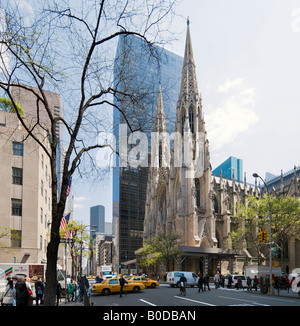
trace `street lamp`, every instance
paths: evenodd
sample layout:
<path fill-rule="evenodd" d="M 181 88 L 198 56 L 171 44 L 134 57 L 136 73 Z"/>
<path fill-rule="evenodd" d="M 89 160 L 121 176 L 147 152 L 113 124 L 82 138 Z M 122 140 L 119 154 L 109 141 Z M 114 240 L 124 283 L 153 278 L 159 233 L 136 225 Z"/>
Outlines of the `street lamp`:
<path fill-rule="evenodd" d="M 269 230 L 270 248 L 270 259 L 269 257 L 270 263 L 270 280 L 269 293 L 273 293 L 272 282 L 272 236 L 271 223 L 272 219 L 271 212 L 271 206 L 270 195 L 266 182 L 262 179 L 261 175 L 260 177 L 257 173 L 254 173 L 252 176 L 255 178 L 260 178 L 264 184 L 265 188 L 266 187 L 268 195 L 269 211 Z"/>

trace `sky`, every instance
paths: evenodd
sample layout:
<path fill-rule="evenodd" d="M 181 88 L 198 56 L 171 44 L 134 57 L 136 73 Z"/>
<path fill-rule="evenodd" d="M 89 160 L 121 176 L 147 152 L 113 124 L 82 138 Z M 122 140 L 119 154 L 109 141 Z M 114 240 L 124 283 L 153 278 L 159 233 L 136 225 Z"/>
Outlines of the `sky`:
<path fill-rule="evenodd" d="M 202 96 L 203 111 L 210 148 L 210 157 L 212 168 L 215 168 L 229 157 L 234 156 L 243 160 L 243 169 L 246 174 L 247 182 L 254 183 L 253 172 L 265 178 L 266 171 L 276 175 L 292 169 L 300 163 L 300 153 L 297 136 L 300 112 L 300 2 L 295 0 L 182 0 L 177 6 L 174 19 L 169 29 L 178 35 L 178 40 L 167 46 L 169 50 L 183 56 L 185 43 L 187 17 L 189 17 L 193 50 L 197 73 L 198 88 Z M 110 175 L 106 176 L 100 184 L 72 184 L 71 194 L 75 197 L 74 219 L 89 225 L 90 206 L 103 205 L 106 211 L 106 221 L 112 222 L 112 188 Z"/>

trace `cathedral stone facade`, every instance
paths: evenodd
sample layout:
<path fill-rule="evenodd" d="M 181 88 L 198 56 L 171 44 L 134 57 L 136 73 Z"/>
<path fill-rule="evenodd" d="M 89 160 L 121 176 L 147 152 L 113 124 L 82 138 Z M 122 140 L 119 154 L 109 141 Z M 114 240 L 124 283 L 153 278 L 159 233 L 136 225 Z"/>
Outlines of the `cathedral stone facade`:
<path fill-rule="evenodd" d="M 166 128 L 161 89 L 159 90 L 154 133 L 159 135 L 159 145 L 156 143 L 156 151 L 151 149 L 151 164 L 148 178 L 144 225 L 144 238 L 152 237 L 160 233 L 175 233 L 180 235 L 180 243 L 179 248 L 182 254 L 178 262 L 174 262 L 174 269 L 189 271 L 205 274 L 214 274 L 218 269 L 222 274 L 231 273 L 242 273 L 245 265 L 257 264 L 257 258 L 244 247 L 244 250 L 233 250 L 230 241 L 229 233 L 235 227 L 232 218 L 238 202 L 244 203 L 247 196 L 253 195 L 258 198 L 265 192 L 275 196 L 300 196 L 300 185 L 297 172 L 300 176 L 300 170 L 295 168 L 294 172 L 274 179 L 268 186 L 268 191 L 260 186 L 247 184 L 245 174 L 243 182 L 236 181 L 234 176 L 230 179 L 223 178 L 222 173 L 218 176 L 213 175 L 210 160 L 209 146 L 202 109 L 201 96 L 199 95 L 189 27 L 188 22 L 180 93 L 177 105 L 177 119 L 172 137 L 163 137 L 166 133 Z M 300 265 L 300 257 L 299 253 L 300 241 L 292 239 L 289 244 L 289 256 L 284 267 L 286 272 Z M 171 144 L 165 141 L 171 139 Z"/>
<path fill-rule="evenodd" d="M 173 266 L 178 269 L 205 273 L 214 273 L 218 268 L 223 273 L 241 271 L 245 262 L 251 255 L 247 252 L 238 252 L 225 246 L 230 230 L 231 217 L 236 201 L 243 201 L 248 194 L 259 194 L 259 189 L 255 186 L 247 185 L 246 179 L 243 183 L 219 177 L 213 176 L 210 161 L 209 144 L 206 131 L 201 99 L 198 89 L 195 64 L 193 55 L 189 25 L 188 22 L 180 93 L 177 105 L 177 119 L 170 146 L 161 136 L 157 152 L 152 151 L 152 157 L 148 180 L 144 226 L 144 238 L 151 237 L 159 233 L 176 233 L 180 235 L 180 248 L 182 252 L 182 258 Z M 160 135 L 165 134 L 166 130 L 161 90 L 159 90 L 156 116 L 155 132 Z M 166 160 L 170 164 L 163 164 Z"/>

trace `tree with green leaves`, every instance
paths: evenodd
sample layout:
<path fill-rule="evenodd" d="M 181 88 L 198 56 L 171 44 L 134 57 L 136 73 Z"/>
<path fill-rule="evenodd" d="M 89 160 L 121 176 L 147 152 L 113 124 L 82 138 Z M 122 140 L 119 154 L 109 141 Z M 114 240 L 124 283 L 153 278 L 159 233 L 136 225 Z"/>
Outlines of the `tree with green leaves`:
<path fill-rule="evenodd" d="M 25 114 L 23 109 L 18 103 L 14 103 L 13 105 L 13 102 L 7 98 L 3 97 L 0 97 L 0 110 L 2 110 L 8 112 L 16 113 L 16 109 L 17 110 L 20 116 L 20 117 L 24 118 L 25 116 Z"/>
<path fill-rule="evenodd" d="M 290 239 L 300 239 L 300 198 L 296 197 L 282 196 L 275 197 L 271 195 L 265 195 L 258 199 L 253 196 L 246 197 L 245 203 L 238 203 L 236 213 L 232 219 L 232 230 L 230 233 L 231 246 L 235 249 L 248 249 L 256 254 L 259 264 L 263 261 L 263 256 L 269 256 L 270 246 L 267 246 L 268 242 L 260 242 L 258 238 L 258 233 L 266 230 L 269 238 L 269 203 L 271 208 L 271 225 L 272 247 L 276 244 L 281 248 L 281 267 L 283 264 L 283 260 L 285 245 Z"/>
<path fill-rule="evenodd" d="M 169 234 L 160 233 L 153 237 L 149 238 L 145 241 L 141 250 L 139 251 L 138 258 L 139 265 L 146 268 L 159 264 L 163 264 L 166 270 L 170 270 L 181 254 L 181 252 L 178 247 L 180 238 L 178 234 L 173 233 Z"/>

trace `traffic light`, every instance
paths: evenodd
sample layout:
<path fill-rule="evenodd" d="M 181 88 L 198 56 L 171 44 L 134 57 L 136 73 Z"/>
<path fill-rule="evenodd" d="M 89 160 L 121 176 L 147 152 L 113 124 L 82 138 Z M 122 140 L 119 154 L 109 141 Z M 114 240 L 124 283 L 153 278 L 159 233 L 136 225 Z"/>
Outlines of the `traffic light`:
<path fill-rule="evenodd" d="M 268 240 L 267 231 L 262 231 L 258 233 L 258 238 L 259 242 L 266 242 Z"/>
<path fill-rule="evenodd" d="M 262 234 L 262 241 L 264 242 L 268 240 L 267 231 L 263 231 Z"/>

